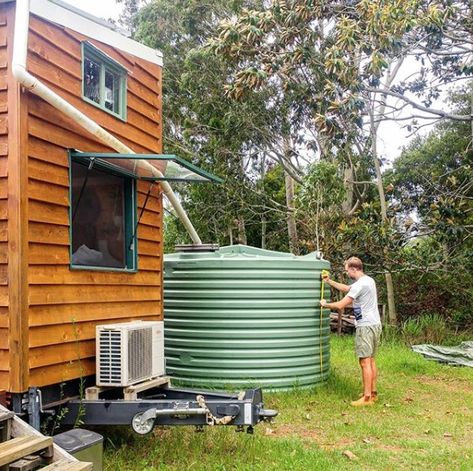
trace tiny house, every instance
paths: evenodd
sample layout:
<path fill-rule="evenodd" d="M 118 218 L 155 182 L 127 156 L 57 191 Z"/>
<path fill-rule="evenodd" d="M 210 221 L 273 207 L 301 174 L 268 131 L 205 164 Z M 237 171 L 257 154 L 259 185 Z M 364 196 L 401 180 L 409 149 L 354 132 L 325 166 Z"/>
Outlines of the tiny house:
<path fill-rule="evenodd" d="M 160 176 L 167 162 L 158 159 L 162 152 L 161 93 L 161 54 L 124 36 L 107 23 L 56 0 L 32 0 L 28 13 L 26 70 L 41 83 L 141 157 L 130 155 L 113 160 L 116 151 L 65 114 L 16 80 L 14 76 L 14 41 L 18 41 L 15 29 L 20 28 L 17 12 L 21 1 L 0 1 L 0 389 L 12 394 L 25 392 L 31 387 L 52 387 L 95 374 L 95 325 L 136 320 L 161 320 L 163 315 L 162 298 L 162 228 L 163 222 L 162 185 L 151 178 L 142 177 L 138 170 L 157 168 Z"/>

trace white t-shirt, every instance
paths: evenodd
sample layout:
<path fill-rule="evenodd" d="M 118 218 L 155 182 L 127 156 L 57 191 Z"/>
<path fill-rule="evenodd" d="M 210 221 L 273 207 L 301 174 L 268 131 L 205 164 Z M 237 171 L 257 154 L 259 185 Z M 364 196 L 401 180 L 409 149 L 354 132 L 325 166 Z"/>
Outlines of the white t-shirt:
<path fill-rule="evenodd" d="M 364 275 L 352 284 L 347 295 L 353 299 L 353 307 L 355 318 L 355 326 L 369 326 L 381 324 L 377 301 L 377 291 L 375 281 L 367 275 Z"/>

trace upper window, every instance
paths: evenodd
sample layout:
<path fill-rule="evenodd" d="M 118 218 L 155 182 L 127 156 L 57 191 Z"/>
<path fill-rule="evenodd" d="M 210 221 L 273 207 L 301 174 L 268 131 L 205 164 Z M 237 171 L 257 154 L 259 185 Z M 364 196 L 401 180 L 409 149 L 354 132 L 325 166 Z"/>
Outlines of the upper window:
<path fill-rule="evenodd" d="M 132 270 L 136 269 L 135 199 L 134 180 L 123 176 L 106 171 L 98 165 L 89 165 L 72 160 L 71 165 L 71 266 L 77 268 L 86 268 Z"/>
<path fill-rule="evenodd" d="M 89 43 L 82 43 L 83 59 L 83 96 L 86 100 L 112 114 L 126 121 L 126 70 L 118 63 Z"/>

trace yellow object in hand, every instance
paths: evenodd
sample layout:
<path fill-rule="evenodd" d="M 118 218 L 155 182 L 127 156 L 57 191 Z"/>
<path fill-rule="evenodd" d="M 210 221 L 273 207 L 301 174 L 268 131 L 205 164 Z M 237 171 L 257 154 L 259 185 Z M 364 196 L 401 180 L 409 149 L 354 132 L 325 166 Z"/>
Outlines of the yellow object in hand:
<path fill-rule="evenodd" d="M 322 278 L 327 277 L 329 277 L 330 273 L 328 270 L 322 270 L 321 272 L 321 276 Z"/>

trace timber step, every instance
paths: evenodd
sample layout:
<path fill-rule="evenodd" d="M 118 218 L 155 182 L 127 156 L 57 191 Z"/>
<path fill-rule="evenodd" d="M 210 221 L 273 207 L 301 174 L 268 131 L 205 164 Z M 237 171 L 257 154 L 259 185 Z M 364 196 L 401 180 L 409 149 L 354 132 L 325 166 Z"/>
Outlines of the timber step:
<path fill-rule="evenodd" d="M 42 451 L 47 451 L 50 457 L 52 453 L 53 441 L 51 437 L 37 436 L 21 436 L 9 440 L 0 444 L 0 467 L 14 462 L 25 456 Z"/>
<path fill-rule="evenodd" d="M 45 467 L 41 468 L 41 471 L 89 471 L 93 469 L 92 463 L 82 462 L 72 462 L 68 460 L 64 459 L 65 460 L 60 460 L 53 463 Z"/>

